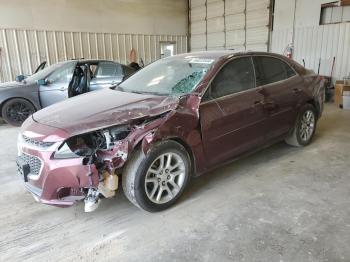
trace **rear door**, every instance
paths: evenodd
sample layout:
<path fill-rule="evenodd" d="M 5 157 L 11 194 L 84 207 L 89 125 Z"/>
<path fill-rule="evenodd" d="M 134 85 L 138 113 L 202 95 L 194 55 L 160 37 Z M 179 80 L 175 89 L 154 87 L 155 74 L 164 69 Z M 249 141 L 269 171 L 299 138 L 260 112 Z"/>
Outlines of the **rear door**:
<path fill-rule="evenodd" d="M 212 165 L 228 160 L 263 143 L 266 126 L 266 116 L 263 111 L 261 105 L 263 97 L 255 87 L 255 76 L 251 57 L 241 57 L 230 61 L 225 65 L 222 68 L 213 80 L 200 106 L 200 118 L 202 133 L 203 144 L 208 163 Z"/>
<path fill-rule="evenodd" d="M 254 56 L 253 58 L 255 69 L 257 87 L 262 90 L 260 91 L 264 96 L 263 108 L 268 118 L 268 127 L 267 138 L 270 139 L 278 137 L 287 133 L 293 127 L 296 116 L 298 104 L 300 99 L 301 89 L 303 82 L 302 78 L 284 61 L 278 58 L 270 56 Z"/>
<path fill-rule="evenodd" d="M 68 87 L 73 75 L 73 72 L 76 66 L 76 62 L 72 61 L 66 63 L 51 73 L 46 79 L 47 84 L 39 86 L 40 101 L 43 108 L 50 105 L 64 100 L 68 98 Z"/>
<path fill-rule="evenodd" d="M 90 82 L 90 90 L 92 91 L 113 86 L 119 83 L 123 80 L 123 72 L 122 65 L 117 63 L 107 61 L 103 61 L 98 63 L 98 65 L 94 75 Z"/>

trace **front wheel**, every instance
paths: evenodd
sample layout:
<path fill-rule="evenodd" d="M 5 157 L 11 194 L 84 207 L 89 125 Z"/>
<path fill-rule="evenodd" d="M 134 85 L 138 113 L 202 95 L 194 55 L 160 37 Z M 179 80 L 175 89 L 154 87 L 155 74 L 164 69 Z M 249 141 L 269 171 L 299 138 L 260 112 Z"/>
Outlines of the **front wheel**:
<path fill-rule="evenodd" d="M 315 132 L 316 128 L 317 120 L 317 116 L 316 111 L 314 106 L 310 104 L 304 105 L 301 109 L 294 127 L 290 135 L 285 139 L 286 143 L 293 146 L 297 146 L 299 147 L 308 145 L 311 142 Z"/>
<path fill-rule="evenodd" d="M 24 99 L 19 98 L 16 98 L 9 100 L 3 105 L 2 110 L 2 116 L 5 121 L 9 124 L 15 126 L 21 126 L 24 121 L 32 114 L 36 111 L 35 108 L 32 103 Z"/>
<path fill-rule="evenodd" d="M 173 205 L 183 192 L 188 182 L 190 175 L 190 162 L 188 153 L 182 145 L 174 141 L 164 141 L 154 146 L 145 156 L 140 148 L 134 153 L 124 169 L 122 179 L 123 190 L 127 198 L 135 205 L 140 208 L 150 212 L 154 212 L 163 210 Z"/>

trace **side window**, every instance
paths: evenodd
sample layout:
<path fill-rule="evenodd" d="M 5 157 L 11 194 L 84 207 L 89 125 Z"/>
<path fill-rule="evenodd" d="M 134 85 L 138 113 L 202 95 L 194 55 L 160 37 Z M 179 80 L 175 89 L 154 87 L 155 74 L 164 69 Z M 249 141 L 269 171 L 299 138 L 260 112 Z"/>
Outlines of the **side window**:
<path fill-rule="evenodd" d="M 281 60 L 273 57 L 256 56 L 252 59 L 254 59 L 254 63 L 256 75 L 256 82 L 257 86 L 267 85 L 273 83 L 287 79 L 295 75 L 295 73 L 291 67 L 288 64 Z"/>
<path fill-rule="evenodd" d="M 238 58 L 226 64 L 217 75 L 213 81 L 211 85 L 211 98 L 217 98 L 253 88 L 255 87 L 255 83 L 253 66 L 250 57 L 246 57 L 242 58 Z"/>
<path fill-rule="evenodd" d="M 68 63 L 58 68 L 50 74 L 47 78 L 50 84 L 57 83 L 63 83 L 70 82 L 72 78 L 74 68 L 75 68 L 76 63 L 72 62 L 73 63 Z"/>
<path fill-rule="evenodd" d="M 103 77 L 110 77 L 119 76 L 123 75 L 122 68 L 123 67 L 119 64 L 110 62 L 100 62 L 96 71 L 95 76 L 96 78 Z"/>

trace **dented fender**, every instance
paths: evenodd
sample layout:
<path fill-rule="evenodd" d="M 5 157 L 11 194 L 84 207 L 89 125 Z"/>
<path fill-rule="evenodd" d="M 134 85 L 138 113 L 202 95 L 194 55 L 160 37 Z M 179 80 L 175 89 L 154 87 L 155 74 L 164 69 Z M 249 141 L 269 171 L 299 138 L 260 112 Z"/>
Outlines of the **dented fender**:
<path fill-rule="evenodd" d="M 117 141 L 112 150 L 108 151 L 101 151 L 97 152 L 97 156 L 104 162 L 106 169 L 121 169 L 132 153 L 139 145 L 144 154 L 147 154 L 152 147 L 158 142 L 166 140 L 176 140 L 185 145 L 186 149 L 188 149 L 197 171 L 201 171 L 198 163 L 202 163 L 204 160 L 204 156 L 201 137 L 199 114 L 198 110 L 200 101 L 200 97 L 193 95 L 190 95 L 180 98 L 179 105 L 175 110 L 169 111 L 158 116 L 154 116 L 151 121 L 141 125 L 134 125 L 129 135 L 123 140 Z"/>

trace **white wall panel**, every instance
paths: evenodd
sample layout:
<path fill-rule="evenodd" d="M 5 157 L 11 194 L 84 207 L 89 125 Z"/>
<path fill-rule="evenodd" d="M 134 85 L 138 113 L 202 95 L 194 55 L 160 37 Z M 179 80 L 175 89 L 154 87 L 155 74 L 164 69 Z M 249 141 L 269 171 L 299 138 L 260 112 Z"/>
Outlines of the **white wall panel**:
<path fill-rule="evenodd" d="M 227 31 L 226 34 L 226 45 L 229 46 L 244 46 L 245 40 L 245 30 L 237 30 L 233 31 Z"/>
<path fill-rule="evenodd" d="M 226 49 L 222 46 L 218 47 L 208 47 L 207 51 L 208 49 L 209 51 L 212 50 L 224 50 Z"/>
<path fill-rule="evenodd" d="M 269 10 L 267 9 L 262 9 L 260 10 L 256 10 L 249 12 L 247 12 L 247 28 L 257 27 L 262 26 L 267 26 L 269 23 Z"/>
<path fill-rule="evenodd" d="M 180 35 L 142 35 L 128 34 L 81 32 L 46 31 L 34 30 L 11 29 L 0 29 L 0 81 L 3 82 L 13 80 L 15 76 L 21 74 L 30 75 L 42 61 L 47 61 L 49 65 L 65 60 L 75 58 L 79 58 L 108 59 L 120 62 L 125 64 L 129 63 L 129 53 L 131 48 L 135 48 L 137 52 L 138 58 L 142 58 L 146 64 L 150 63 L 160 58 L 160 52 L 159 41 L 171 41 L 175 42 L 175 53 L 183 53 L 187 51 L 187 37 Z"/>
<path fill-rule="evenodd" d="M 198 6 L 204 6 L 206 2 L 206 0 L 191 0 L 190 3 L 190 7 L 192 8 Z"/>
<path fill-rule="evenodd" d="M 268 48 L 267 44 L 247 44 L 247 46 L 246 50 L 249 51 L 257 51 L 266 52 L 267 48 Z"/>
<path fill-rule="evenodd" d="M 270 0 L 208 0 L 204 2 L 196 1 L 191 3 L 192 8 L 191 11 L 191 48 L 194 49 L 204 48 L 211 49 L 216 47 L 230 49 L 233 47 L 247 47 L 267 50 L 269 35 L 268 27 L 270 19 L 270 14 L 269 10 Z M 203 41 L 198 44 L 197 41 Z M 204 34 L 208 34 L 205 38 Z"/>
<path fill-rule="evenodd" d="M 255 10 L 261 10 L 266 9 L 268 8 L 270 4 L 270 0 L 246 0 L 247 2 L 247 12 Z"/>
<path fill-rule="evenodd" d="M 199 21 L 195 21 L 191 23 L 191 27 L 190 28 L 191 30 L 191 34 L 205 34 L 206 32 L 206 22 L 205 20 L 201 20 Z"/>
<path fill-rule="evenodd" d="M 227 15 L 231 14 L 244 13 L 245 9 L 245 0 L 226 0 L 225 5 L 225 14 Z"/>
<path fill-rule="evenodd" d="M 207 35 L 207 37 L 208 45 L 207 43 L 208 48 L 215 47 L 224 47 L 225 45 L 225 33 L 223 32 L 220 32 L 216 33 L 211 33 Z"/>
<path fill-rule="evenodd" d="M 122 33 L 145 34 L 145 33 L 155 35 L 160 34 L 164 35 L 168 34 L 181 35 L 187 34 L 187 0 L 100 0 L 96 1 L 82 0 L 51 0 L 45 1 L 41 0 L 2 0 L 0 10 L 0 28 L 23 29 L 40 29 L 48 31 L 89 32 Z M 199 2 L 206 2 L 202 0 Z"/>
<path fill-rule="evenodd" d="M 269 37 L 268 27 L 258 27 L 254 28 L 248 28 L 246 33 L 247 41 L 246 39 L 247 45 L 258 44 L 262 44 L 266 45 L 268 42 L 268 35 Z"/>
<path fill-rule="evenodd" d="M 215 17 L 217 18 L 212 18 L 207 20 L 207 32 L 209 33 L 218 32 L 222 32 L 224 31 L 225 23 L 224 17 Z"/>
<path fill-rule="evenodd" d="M 207 16 L 208 20 L 210 18 L 219 17 L 224 15 L 224 1 L 220 0 L 218 1 L 212 2 L 207 4 Z"/>
<path fill-rule="evenodd" d="M 242 14 L 228 15 L 225 18 L 226 25 L 226 29 L 227 31 L 239 29 L 244 29 L 245 27 L 245 17 L 244 13 L 240 13 Z"/>
<path fill-rule="evenodd" d="M 293 59 L 302 64 L 304 59 L 306 67 L 312 69 L 317 73 L 319 64 L 321 62 L 320 71 L 320 75 L 330 75 L 333 59 L 335 56 L 334 78 L 341 79 L 350 74 L 350 52 L 349 48 L 350 44 L 350 23 L 340 23 L 342 24 L 337 24 L 311 27 L 297 28 L 295 32 L 294 53 Z M 286 29 L 282 29 L 280 30 L 274 30 L 272 34 L 272 42 L 271 51 L 278 53 L 283 54 L 286 47 L 291 41 L 290 30 Z"/>
<path fill-rule="evenodd" d="M 194 49 L 204 49 L 205 51 L 206 45 L 206 35 L 204 34 L 200 34 L 202 35 L 192 35 L 191 38 L 191 50 Z"/>
<path fill-rule="evenodd" d="M 191 8 L 190 12 L 191 16 L 191 21 L 205 20 L 206 18 L 206 9 L 205 5 L 201 6 L 196 6 L 192 8 Z"/>

